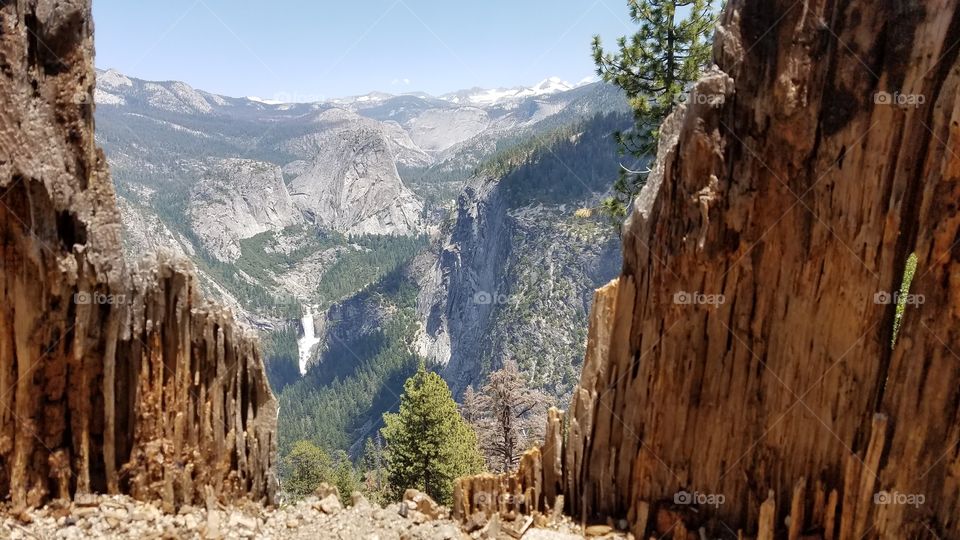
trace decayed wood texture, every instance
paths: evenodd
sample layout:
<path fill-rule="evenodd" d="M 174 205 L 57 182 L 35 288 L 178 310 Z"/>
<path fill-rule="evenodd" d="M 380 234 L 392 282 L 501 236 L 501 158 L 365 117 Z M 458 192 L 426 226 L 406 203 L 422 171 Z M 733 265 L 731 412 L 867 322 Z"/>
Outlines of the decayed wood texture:
<path fill-rule="evenodd" d="M 960 538 L 960 230 L 960 17 L 957 0 L 920 0 L 911 2 L 731 0 L 722 16 L 713 49 L 716 66 L 695 86 L 691 98 L 665 123 L 657 163 L 624 231 L 623 276 L 597 293 L 581 382 L 574 395 L 563 453 L 566 510 L 586 520 L 628 516 L 636 535 L 656 526 L 646 509 L 677 511 L 675 494 L 722 495 L 723 504 L 702 507 L 694 520 L 732 538 L 738 530 L 759 538 Z M 911 291 L 922 304 L 908 306 L 896 346 L 891 349 L 895 305 L 883 301 L 898 290 L 909 253 L 917 253 L 918 267 Z"/>
<path fill-rule="evenodd" d="M 201 299 L 196 281 L 186 263 L 161 256 L 147 258 L 138 269 L 126 269 L 121 255 L 119 215 L 104 158 L 94 141 L 91 15 L 88 0 L 24 0 L 0 3 L 0 498 L 9 496 L 15 508 L 37 505 L 52 497 L 67 497 L 90 492 L 130 493 L 140 498 L 161 500 L 166 507 L 202 502 L 209 487 L 225 501 L 238 498 L 272 499 L 275 482 L 272 473 L 275 443 L 276 403 L 268 387 L 254 338 L 236 325 L 228 312 Z"/>

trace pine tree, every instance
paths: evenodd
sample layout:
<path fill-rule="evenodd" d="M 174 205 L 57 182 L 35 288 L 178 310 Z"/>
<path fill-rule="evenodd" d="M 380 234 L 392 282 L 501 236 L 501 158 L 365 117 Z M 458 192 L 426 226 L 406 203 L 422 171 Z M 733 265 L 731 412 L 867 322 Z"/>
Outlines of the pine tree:
<path fill-rule="evenodd" d="M 515 361 L 507 360 L 501 369 L 490 374 L 480 393 L 475 398 L 475 408 L 479 413 L 474 414 L 474 424 L 480 437 L 482 447 L 492 470 L 503 472 L 514 470 L 518 466 L 521 455 L 541 437 L 546 423 L 545 412 L 549 405 L 549 398 L 543 393 L 528 386 Z"/>
<path fill-rule="evenodd" d="M 333 463 L 329 455 L 322 449 L 308 441 L 303 440 L 295 443 L 290 453 L 285 456 L 283 462 L 286 478 L 283 486 L 286 491 L 294 496 L 301 497 L 312 493 L 322 482 L 329 482 L 334 477 L 333 468 Z"/>
<path fill-rule="evenodd" d="M 705 64 L 709 61 L 711 49 L 710 33 L 713 27 L 714 11 L 709 0 L 628 0 L 630 18 L 640 26 L 638 32 L 629 38 L 625 36 L 618 39 L 616 54 L 604 50 L 599 36 L 594 37 L 593 54 L 598 74 L 606 81 L 623 89 L 634 111 L 636 126 L 629 132 L 615 134 L 622 151 L 641 159 L 654 155 L 659 126 L 669 113 L 689 84 L 696 80 Z M 603 211 L 616 223 L 620 223 L 626 217 L 629 206 L 646 179 L 646 172 L 624 170 L 614 185 L 614 195 L 603 202 Z"/>
<path fill-rule="evenodd" d="M 417 373 L 406 381 L 398 414 L 384 414 L 385 426 L 382 431 L 387 450 L 387 473 L 391 496 L 398 499 L 406 488 L 415 488 L 425 492 L 439 502 L 447 505 L 452 501 L 453 481 L 460 476 L 477 473 L 483 471 L 483 457 L 479 450 L 476 432 L 461 417 L 448 386 L 438 374 L 426 371 L 422 361 Z"/>
<path fill-rule="evenodd" d="M 348 455 L 343 450 L 338 450 L 334 455 L 333 483 L 337 488 L 341 497 L 341 501 L 345 504 L 350 503 L 352 493 L 359 490 L 361 486 L 359 475 Z"/>
<path fill-rule="evenodd" d="M 387 486 L 383 442 L 378 432 L 375 437 L 366 439 L 362 460 L 364 491 L 371 500 L 379 504 L 386 503 L 386 490 Z"/>

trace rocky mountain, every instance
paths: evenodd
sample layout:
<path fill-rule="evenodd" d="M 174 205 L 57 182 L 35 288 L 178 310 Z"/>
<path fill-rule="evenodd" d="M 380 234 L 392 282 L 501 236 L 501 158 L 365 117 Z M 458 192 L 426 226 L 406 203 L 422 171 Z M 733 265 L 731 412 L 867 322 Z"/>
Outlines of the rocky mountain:
<path fill-rule="evenodd" d="M 280 425 L 281 450 L 302 437 L 356 453 L 379 426 L 380 415 L 395 406 L 404 381 L 415 369 L 420 358 L 439 368 L 457 395 L 469 385 L 480 385 L 488 373 L 502 366 L 508 358 L 516 361 L 532 384 L 560 401 L 566 401 L 576 381 L 586 342 L 584 330 L 594 290 L 616 276 L 621 264 L 618 239 L 608 224 L 592 213 L 617 168 L 616 147 L 608 134 L 629 124 L 629 117 L 614 114 L 578 124 L 537 141 L 496 154 L 466 183 L 441 234 L 415 256 L 366 289 L 334 305 L 315 318 L 319 361 L 300 379 L 291 383 L 280 393 L 281 409 L 295 420 Z"/>
<path fill-rule="evenodd" d="M 208 159 L 190 193 L 187 217 L 191 228 L 199 238 L 204 249 L 219 260 L 234 261 L 241 256 L 240 240 L 252 237 L 264 232 L 278 230 L 303 223 L 303 216 L 295 207 L 285 185 L 280 167 L 266 162 L 234 158 Z"/>
<path fill-rule="evenodd" d="M 377 123 L 339 109 L 322 111 L 315 119 L 316 131 L 286 142 L 283 149 L 302 159 L 287 164 L 284 169 L 295 177 L 290 184 L 291 196 L 297 207 L 308 220 L 315 225 L 349 235 L 382 234 L 412 235 L 420 229 L 421 202 L 400 178 L 396 165 L 398 161 L 408 162 L 429 159 L 403 132 L 392 134 L 397 138 L 393 141 Z"/>
<path fill-rule="evenodd" d="M 614 115 L 593 120 L 528 147 L 506 152 L 486 166 L 465 187 L 457 201 L 455 220 L 441 243 L 433 266 L 422 274 L 417 305 L 421 326 L 416 345 L 419 354 L 444 367 L 444 374 L 456 393 L 482 380 L 485 374 L 500 367 L 507 358 L 515 360 L 535 384 L 556 396 L 566 396 L 575 381 L 585 339 L 584 328 L 593 290 L 615 276 L 621 263 L 616 238 L 607 224 L 592 214 L 611 177 L 616 176 L 617 156 L 609 134 L 628 125 L 624 117 Z"/>
<path fill-rule="evenodd" d="M 143 81 L 112 70 L 98 72 L 96 99 L 97 140 L 104 146 L 117 184 L 125 234 L 131 246 L 165 245 L 196 260 L 205 287 L 230 290 L 243 319 L 271 328 L 286 321 L 289 304 L 328 304 L 362 288 L 368 281 L 321 287 L 323 276 L 341 253 L 371 252 L 348 239 L 374 236 L 414 238 L 435 230 L 447 218 L 462 184 L 484 158 L 532 136 L 540 136 L 603 111 L 625 109 L 624 101 L 610 86 L 591 84 L 574 88 L 550 80 L 528 91 L 519 88 L 510 98 L 477 105 L 456 103 L 456 97 L 377 94 L 319 103 L 279 103 L 211 94 L 177 81 Z M 329 298 L 317 288 L 329 288 Z M 345 281 L 333 275 L 327 281 Z"/>
<path fill-rule="evenodd" d="M 593 289 L 613 277 L 621 264 L 611 227 L 590 213 L 617 173 L 617 157 L 610 133 L 630 125 L 624 98 L 605 84 L 568 85 L 552 79 L 527 90 L 465 92 L 443 96 L 375 94 L 307 105 L 213 95 L 177 82 L 150 82 L 102 71 L 96 92 L 98 136 L 114 172 L 129 255 L 162 245 L 195 261 L 202 284 L 262 331 L 268 374 L 282 401 L 281 446 L 304 437 L 353 452 L 377 428 L 381 413 L 396 405 L 395 395 L 420 358 L 440 367 L 456 392 L 476 384 L 508 358 L 515 359 L 535 385 L 560 398 L 570 393 L 583 350 L 585 322 Z"/>

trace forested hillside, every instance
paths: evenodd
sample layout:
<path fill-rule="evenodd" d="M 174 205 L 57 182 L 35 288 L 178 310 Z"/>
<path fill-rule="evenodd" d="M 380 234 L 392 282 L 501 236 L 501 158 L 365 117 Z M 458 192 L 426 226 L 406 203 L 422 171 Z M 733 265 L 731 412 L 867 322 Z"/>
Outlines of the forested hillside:
<path fill-rule="evenodd" d="M 343 449 L 358 458 L 368 440 L 376 436 L 383 414 L 396 408 L 403 384 L 422 359 L 441 372 L 459 396 L 467 385 L 482 386 L 488 374 L 512 359 L 520 366 L 526 383 L 558 401 L 565 401 L 577 377 L 586 339 L 583 330 L 593 289 L 611 279 L 620 268 L 615 232 L 594 207 L 617 172 L 616 146 L 611 134 L 630 122 L 624 115 L 600 115 L 511 146 L 478 166 L 474 182 L 486 183 L 504 201 L 502 223 L 510 231 L 500 239 L 504 245 L 501 258 L 484 261 L 497 268 L 496 281 L 504 285 L 496 291 L 457 287 L 452 293 L 466 299 L 466 309 L 490 309 L 491 315 L 485 324 L 476 326 L 476 349 L 461 358 L 441 358 L 424 354 L 424 341 L 429 341 L 429 299 L 450 292 L 449 285 L 438 285 L 423 277 L 441 269 L 451 234 L 460 227 L 473 227 L 455 214 L 441 237 L 422 250 L 408 249 L 405 262 L 364 290 L 328 308 L 316 325 L 324 330 L 318 360 L 303 378 L 281 389 L 280 453 L 288 451 L 297 440 L 308 440 L 331 452 Z M 449 366 L 473 365 L 465 377 L 455 376 Z M 497 219 L 492 209 L 480 209 L 479 222 Z M 450 337 L 454 347 L 472 348 L 459 335 Z M 472 204 L 470 189 L 461 193 L 459 206 Z M 468 274 L 474 271 L 468 266 L 460 270 Z"/>

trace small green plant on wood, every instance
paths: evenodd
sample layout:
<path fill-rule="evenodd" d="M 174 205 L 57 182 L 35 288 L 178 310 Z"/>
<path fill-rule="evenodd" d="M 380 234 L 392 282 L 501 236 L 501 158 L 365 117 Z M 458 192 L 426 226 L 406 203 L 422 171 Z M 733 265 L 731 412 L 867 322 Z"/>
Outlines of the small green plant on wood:
<path fill-rule="evenodd" d="M 905 265 L 904 272 L 899 293 L 896 299 L 896 307 L 891 344 L 891 348 L 895 347 L 899 331 L 902 325 L 909 298 L 909 293 L 912 282 L 916 272 L 917 264 L 917 255 L 913 252 L 908 258 Z"/>

